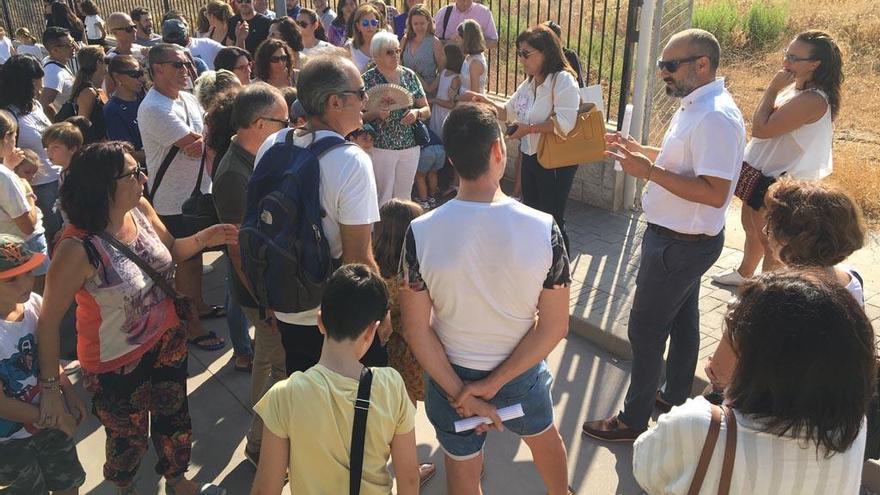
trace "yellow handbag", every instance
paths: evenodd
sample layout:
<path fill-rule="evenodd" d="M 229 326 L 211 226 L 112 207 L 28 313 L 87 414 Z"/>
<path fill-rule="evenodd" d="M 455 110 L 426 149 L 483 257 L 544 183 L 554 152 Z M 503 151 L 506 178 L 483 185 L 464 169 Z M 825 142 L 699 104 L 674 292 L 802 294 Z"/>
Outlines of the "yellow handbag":
<path fill-rule="evenodd" d="M 582 106 L 578 113 L 574 128 L 563 138 L 555 133 L 545 133 L 540 136 L 537 158 L 540 165 L 546 169 L 551 169 L 600 161 L 604 159 L 605 143 L 604 139 L 605 125 L 602 112 L 595 109 L 595 105 L 589 103 L 586 107 Z M 551 97 L 555 107 L 555 77 Z M 555 119 L 555 112 L 550 116 Z"/>

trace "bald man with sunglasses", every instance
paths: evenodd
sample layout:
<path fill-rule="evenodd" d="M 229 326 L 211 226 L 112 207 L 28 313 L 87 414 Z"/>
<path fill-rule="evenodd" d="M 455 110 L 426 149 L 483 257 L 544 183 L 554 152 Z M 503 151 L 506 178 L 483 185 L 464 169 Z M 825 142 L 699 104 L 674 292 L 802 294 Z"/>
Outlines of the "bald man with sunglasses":
<path fill-rule="evenodd" d="M 721 50 L 714 36 L 704 30 L 692 29 L 675 34 L 664 49 L 657 65 L 668 95 L 681 99 L 680 108 L 670 124 L 660 148 L 644 146 L 617 133 L 606 136 L 608 158 L 617 159 L 626 173 L 647 182 L 642 199 L 647 228 L 644 232 L 636 290 L 628 324 L 628 334 L 633 354 L 631 380 L 623 410 L 611 418 L 585 422 L 583 433 L 600 440 L 624 442 L 635 440 L 647 427 L 653 408 L 666 413 L 672 406 L 683 404 L 690 394 L 700 346 L 699 301 L 701 277 L 719 257 L 724 243 L 724 225 L 727 211 L 742 165 L 745 142 L 745 130 L 741 113 L 724 85 L 724 78 L 716 78 Z M 669 344 L 664 384 L 661 389 L 662 363 L 667 340 Z"/>

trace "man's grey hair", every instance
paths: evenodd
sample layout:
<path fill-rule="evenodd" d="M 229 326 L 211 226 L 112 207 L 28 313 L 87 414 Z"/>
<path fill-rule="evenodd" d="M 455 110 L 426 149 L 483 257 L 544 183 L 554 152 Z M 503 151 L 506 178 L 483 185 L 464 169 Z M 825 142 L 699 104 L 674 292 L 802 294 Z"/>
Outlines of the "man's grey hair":
<path fill-rule="evenodd" d="M 284 96 L 280 90 L 264 82 L 256 82 L 242 88 L 237 94 L 233 105 L 232 118 L 232 123 L 236 130 L 247 128 L 259 117 L 266 115 L 270 112 L 272 107 L 280 101 L 284 102 Z"/>
<path fill-rule="evenodd" d="M 373 37 L 370 46 L 370 51 L 371 57 L 375 58 L 379 55 L 383 54 L 387 49 L 394 49 L 399 47 L 399 42 L 397 36 L 392 33 L 385 31 L 379 31 Z"/>
<path fill-rule="evenodd" d="M 350 72 L 351 68 L 357 70 L 353 63 L 348 58 L 339 57 L 332 55 L 321 55 L 310 60 L 300 72 L 297 82 L 297 98 L 308 116 L 321 116 L 325 114 L 327 102 L 331 95 L 351 90 Z"/>
<path fill-rule="evenodd" d="M 691 55 L 694 56 L 698 55 L 705 56 L 709 59 L 710 67 L 713 71 L 717 70 L 720 64 L 720 59 L 721 51 L 719 42 L 713 34 L 705 30 L 695 28 L 682 31 L 674 35 L 670 41 L 678 39 L 685 39 L 689 44 L 692 51 Z"/>
<path fill-rule="evenodd" d="M 169 57 L 172 53 L 185 53 L 184 48 L 176 44 L 166 43 L 158 43 L 150 48 L 147 57 L 147 67 L 152 70 L 154 63 L 167 61 Z"/>

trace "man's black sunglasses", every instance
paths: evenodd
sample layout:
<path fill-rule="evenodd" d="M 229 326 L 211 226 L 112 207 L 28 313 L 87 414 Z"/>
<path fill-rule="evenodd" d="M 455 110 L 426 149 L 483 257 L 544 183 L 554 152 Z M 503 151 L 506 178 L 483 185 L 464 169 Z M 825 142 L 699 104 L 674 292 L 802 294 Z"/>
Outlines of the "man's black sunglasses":
<path fill-rule="evenodd" d="M 180 69 L 186 67 L 187 69 L 192 68 L 192 63 L 187 61 L 186 62 L 177 60 L 172 61 L 168 61 L 155 62 L 153 63 L 157 65 L 162 64 L 168 64 L 172 65 L 176 69 Z"/>
<path fill-rule="evenodd" d="M 664 71 L 664 70 L 669 73 L 674 73 L 678 70 L 680 66 L 684 64 L 693 62 L 705 56 L 704 54 L 680 59 L 675 59 L 666 61 L 659 59 L 657 61 L 657 66 L 659 70 Z"/>
<path fill-rule="evenodd" d="M 351 90 L 341 91 L 337 93 L 340 94 L 350 94 L 357 95 L 361 101 L 365 99 L 367 95 L 367 91 L 363 87 L 356 90 Z"/>

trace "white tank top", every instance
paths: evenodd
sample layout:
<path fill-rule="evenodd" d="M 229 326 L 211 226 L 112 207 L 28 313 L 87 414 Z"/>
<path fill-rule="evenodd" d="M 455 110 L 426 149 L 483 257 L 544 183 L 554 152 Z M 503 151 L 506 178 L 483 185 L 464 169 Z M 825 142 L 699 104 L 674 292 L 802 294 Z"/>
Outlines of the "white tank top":
<path fill-rule="evenodd" d="M 821 118 L 815 122 L 804 125 L 786 134 L 769 139 L 751 138 L 745 150 L 744 161 L 761 171 L 765 176 L 776 177 L 784 174 L 799 180 L 819 180 L 831 174 L 833 168 L 832 157 L 832 131 L 831 108 L 830 104 Z M 777 108 L 805 91 L 814 91 L 828 101 L 827 95 L 819 89 L 796 90 L 792 87 L 779 94 L 776 100 Z"/>
<path fill-rule="evenodd" d="M 461 86 L 460 93 L 462 94 L 467 91 L 473 91 L 477 93 L 485 93 L 487 88 L 488 78 L 488 66 L 484 54 L 480 53 L 475 55 L 467 55 L 464 60 L 461 71 Z M 479 80 L 480 87 L 476 88 L 471 88 L 470 67 L 473 60 L 478 61 L 483 67 L 483 73 Z"/>

